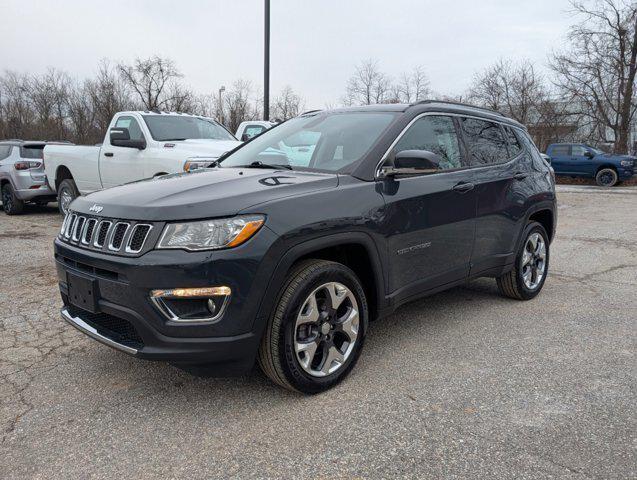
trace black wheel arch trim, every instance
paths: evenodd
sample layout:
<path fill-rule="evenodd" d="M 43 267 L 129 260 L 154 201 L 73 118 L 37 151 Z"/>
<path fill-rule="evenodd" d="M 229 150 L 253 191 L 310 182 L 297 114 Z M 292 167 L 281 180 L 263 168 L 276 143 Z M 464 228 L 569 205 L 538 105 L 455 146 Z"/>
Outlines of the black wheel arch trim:
<path fill-rule="evenodd" d="M 374 277 L 376 300 L 375 312 L 370 311 L 370 318 L 374 318 L 376 313 L 387 307 L 386 288 L 386 280 L 383 275 L 384 270 L 381 257 L 375 242 L 366 232 L 349 232 L 332 234 L 304 241 L 289 248 L 276 265 L 260 304 L 256 318 L 269 318 L 281 288 L 285 282 L 287 273 L 295 262 L 313 252 L 317 252 L 324 249 L 341 245 L 354 244 L 361 245 L 369 256 Z"/>

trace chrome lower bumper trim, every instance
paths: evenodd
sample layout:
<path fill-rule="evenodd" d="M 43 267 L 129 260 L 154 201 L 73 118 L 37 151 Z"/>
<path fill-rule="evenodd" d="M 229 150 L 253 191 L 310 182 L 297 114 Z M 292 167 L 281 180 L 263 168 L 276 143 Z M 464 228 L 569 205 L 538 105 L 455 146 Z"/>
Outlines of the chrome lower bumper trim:
<path fill-rule="evenodd" d="M 98 341 L 113 348 L 135 356 L 138 352 L 138 350 L 133 348 L 116 342 L 102 335 L 94 328 L 78 317 L 71 315 L 65 306 L 61 311 L 62 318 L 80 331 Z"/>

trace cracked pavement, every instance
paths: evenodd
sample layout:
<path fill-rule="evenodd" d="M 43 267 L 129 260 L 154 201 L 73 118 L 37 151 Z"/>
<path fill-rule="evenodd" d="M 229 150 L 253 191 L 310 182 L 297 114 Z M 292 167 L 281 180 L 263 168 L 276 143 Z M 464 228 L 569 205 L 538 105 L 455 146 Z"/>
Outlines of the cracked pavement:
<path fill-rule="evenodd" d="M 560 191 L 558 235 L 552 246 L 550 272 L 542 294 L 526 303 L 500 298 L 493 280 L 484 279 L 407 305 L 388 318 L 372 323 L 361 359 L 349 378 L 336 388 L 319 396 L 305 397 L 281 390 L 257 371 L 245 377 L 224 379 L 195 378 L 168 365 L 139 361 L 101 345 L 66 325 L 59 317 L 60 303 L 52 257 L 52 240 L 61 221 L 53 208 L 32 208 L 19 218 L 0 215 L 0 420 L 0 478 L 211 478 L 215 477 L 458 478 L 635 478 L 637 434 L 636 408 L 637 284 L 637 191 L 615 193 L 572 189 Z"/>

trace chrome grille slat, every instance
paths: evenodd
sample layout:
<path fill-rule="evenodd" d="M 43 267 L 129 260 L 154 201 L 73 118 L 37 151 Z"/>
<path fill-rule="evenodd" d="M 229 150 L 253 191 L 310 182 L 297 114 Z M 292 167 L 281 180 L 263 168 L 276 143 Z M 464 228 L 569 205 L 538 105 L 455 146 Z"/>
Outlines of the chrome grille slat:
<path fill-rule="evenodd" d="M 93 245 L 94 247 L 98 248 L 102 248 L 106 242 L 109 236 L 110 230 L 112 226 L 112 222 L 107 220 L 102 220 L 99 224 Z"/>
<path fill-rule="evenodd" d="M 149 224 L 144 224 L 140 223 L 133 226 L 130 233 L 125 249 L 126 253 L 139 253 L 143 248 L 147 238 L 149 234 L 153 227 Z M 141 231 L 143 233 L 139 234 L 144 236 L 139 239 L 136 238 L 136 234 Z"/>
<path fill-rule="evenodd" d="M 119 251 L 123 244 L 127 233 L 130 227 L 130 224 L 125 222 L 117 222 L 114 227 L 110 237 L 108 248 L 111 251 Z"/>
<path fill-rule="evenodd" d="M 95 227 L 97 224 L 97 219 L 93 218 L 89 218 L 86 223 L 81 243 L 85 245 L 90 245 L 92 239 L 95 232 Z"/>
<path fill-rule="evenodd" d="M 111 254 L 128 255 L 137 255 L 147 250 L 151 233 L 156 225 L 151 223 L 115 219 L 69 212 L 63 220 L 58 238 L 64 242 L 82 248 Z"/>
<path fill-rule="evenodd" d="M 82 216 L 78 216 L 76 220 L 75 224 L 73 228 L 73 233 L 71 239 L 75 242 L 79 241 L 80 238 L 84 228 L 86 220 L 86 217 Z"/>

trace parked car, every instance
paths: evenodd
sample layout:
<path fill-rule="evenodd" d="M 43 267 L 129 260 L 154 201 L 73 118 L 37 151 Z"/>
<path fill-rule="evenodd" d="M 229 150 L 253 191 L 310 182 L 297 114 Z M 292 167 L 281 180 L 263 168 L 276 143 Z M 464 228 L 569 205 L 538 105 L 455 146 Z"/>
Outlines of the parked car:
<path fill-rule="evenodd" d="M 637 157 L 625 155 L 609 154 L 585 144 L 567 143 L 550 144 L 545 153 L 551 158 L 551 163 L 557 175 L 561 175 L 574 177 L 595 178 L 598 185 L 606 187 L 615 186 L 618 182 L 630 179 L 635 174 L 635 164 Z"/>
<path fill-rule="evenodd" d="M 177 172 L 189 171 L 209 164 L 240 144 L 233 135 L 222 126 L 210 118 L 173 113 L 136 111 L 138 112 L 118 112 L 112 120 L 102 146 L 67 146 L 63 145 L 47 146 L 44 152 L 45 168 L 50 186 L 57 194 L 60 211 L 65 214 L 70 204 L 76 197 L 98 190 L 130 182 Z"/>
<path fill-rule="evenodd" d="M 168 361 L 191 372 L 240 373 L 250 369 L 256 360 L 268 377 L 284 387 L 306 393 L 320 392 L 336 384 L 352 370 L 361 351 L 370 320 L 387 315 L 406 302 L 482 277 L 495 277 L 502 295 L 521 300 L 533 299 L 542 288 L 548 273 L 550 243 L 556 228 L 556 198 L 552 174 L 522 124 L 493 112 L 455 103 L 421 102 L 409 105 L 380 105 L 304 114 L 258 136 L 221 160 L 216 168 L 167 176 L 94 193 L 74 201 L 55 242 L 55 258 L 63 302 L 62 315 L 67 322 L 100 342 L 140 358 Z M 280 143 L 301 136 L 315 139 L 305 165 L 292 165 L 285 153 L 274 154 Z"/>
<path fill-rule="evenodd" d="M 55 201 L 55 194 L 47 184 L 44 170 L 43 153 L 45 142 L 14 140 L 0 141 L 0 186 L 3 209 L 6 214 L 11 215 L 19 214 L 23 211 L 25 203 L 32 203 L 44 205 L 51 201 Z"/>
<path fill-rule="evenodd" d="M 265 121 L 254 120 L 250 121 L 245 121 L 240 124 L 235 135 L 235 137 L 243 142 L 247 141 L 256 136 L 271 128 L 277 124 L 275 122 Z"/>

